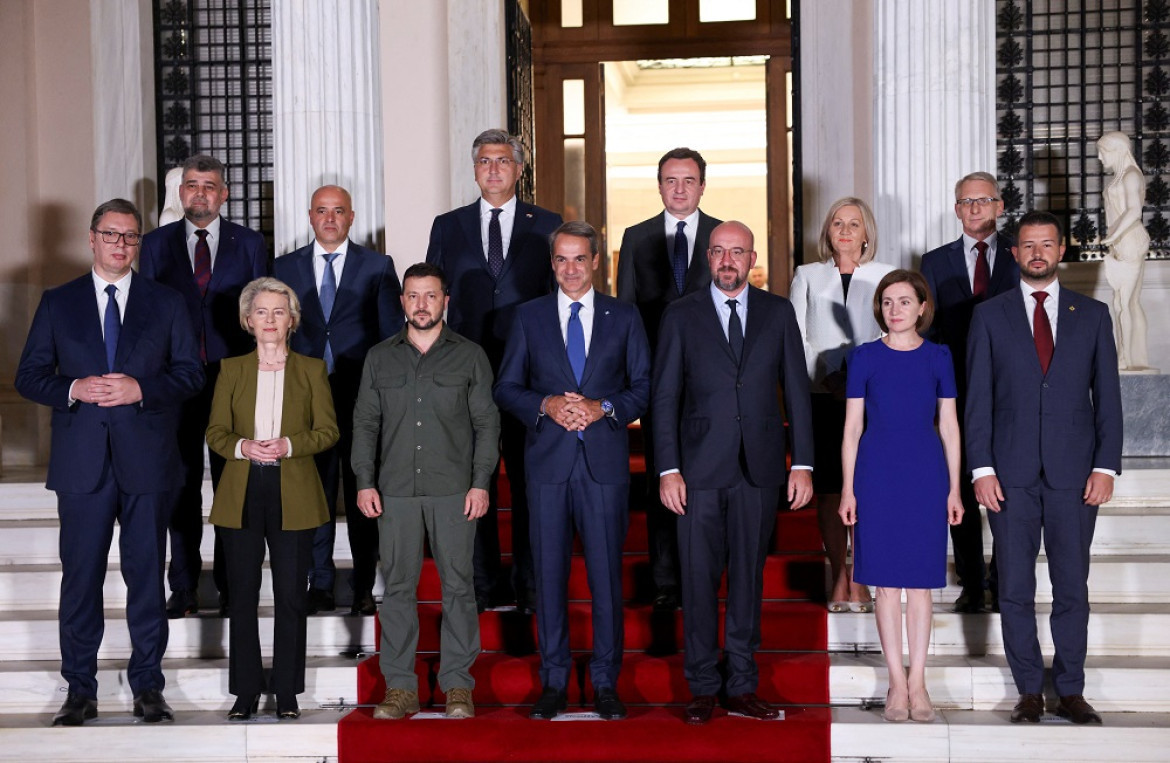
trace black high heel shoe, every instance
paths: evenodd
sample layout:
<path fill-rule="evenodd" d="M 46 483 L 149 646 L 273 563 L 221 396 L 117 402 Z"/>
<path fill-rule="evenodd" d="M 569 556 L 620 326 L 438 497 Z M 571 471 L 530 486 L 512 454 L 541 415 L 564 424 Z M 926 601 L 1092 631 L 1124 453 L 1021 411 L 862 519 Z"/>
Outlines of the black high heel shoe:
<path fill-rule="evenodd" d="M 301 713 L 295 695 L 290 697 L 284 697 L 277 695 L 277 716 L 279 720 L 295 720 L 299 718 Z"/>
<path fill-rule="evenodd" d="M 242 721 L 250 719 L 257 711 L 260 698 L 259 694 L 250 697 L 244 696 L 237 697 L 237 698 L 227 717 L 228 721 Z"/>

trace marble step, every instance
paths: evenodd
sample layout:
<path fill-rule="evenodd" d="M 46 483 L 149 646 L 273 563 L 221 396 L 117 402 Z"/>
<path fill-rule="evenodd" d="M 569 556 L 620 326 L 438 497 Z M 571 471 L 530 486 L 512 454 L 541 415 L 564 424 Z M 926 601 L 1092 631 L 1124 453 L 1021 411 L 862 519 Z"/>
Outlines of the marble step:
<path fill-rule="evenodd" d="M 0 662 L 8 660 L 59 660 L 57 611 L 41 610 L 20 612 L 0 611 Z M 375 617 L 346 616 L 340 609 L 336 614 L 309 617 L 307 621 L 306 648 L 309 656 L 337 656 L 371 651 L 375 640 Z M 172 659 L 207 658 L 226 658 L 228 643 L 228 621 L 216 615 L 200 615 L 170 621 L 167 657 Z M 126 660 L 130 657 L 131 647 L 124 612 L 106 609 L 104 638 L 97 657 L 101 660 Z M 272 649 L 273 617 L 271 608 L 260 608 L 259 629 L 262 653 L 269 658 Z"/>
<path fill-rule="evenodd" d="M 99 717 L 79 728 L 50 727 L 52 713 L 34 714 L 0 714 L 0 761 L 51 761 L 59 763 L 156 763 L 161 760 L 171 763 L 285 763 L 300 761 L 307 763 L 337 763 L 337 723 L 345 713 L 335 710 L 305 710 L 296 722 L 278 722 L 272 714 L 245 722 L 228 722 L 220 711 L 180 712 L 173 723 L 145 724 L 131 717 L 129 703 L 99 705 Z"/>
<path fill-rule="evenodd" d="M 1089 658 L 1086 667 L 1086 697 L 1100 712 L 1170 712 L 1170 693 L 1166 689 L 1166 681 L 1170 671 L 1170 657 L 1152 657 L 1106 656 Z M 935 707 L 951 710 L 1010 711 L 1019 697 L 1003 655 L 980 657 L 954 656 L 931 657 L 927 663 L 927 687 Z M 886 664 L 881 654 L 831 654 L 829 679 L 831 703 L 836 706 L 861 706 L 884 702 L 888 683 Z"/>
<path fill-rule="evenodd" d="M 1101 603 L 1093 605 L 1088 628 L 1088 654 L 1092 656 L 1170 656 L 1170 604 Z M 953 613 L 943 606 L 935 606 L 929 653 L 936 656 L 957 655 L 1002 655 L 1004 651 L 999 615 L 994 613 L 967 615 Z M 874 614 L 840 613 L 828 615 L 828 647 L 830 652 L 881 652 Z M 1051 604 L 1037 604 L 1038 639 L 1045 654 L 1052 655 L 1052 643 L 1048 620 Z"/>
<path fill-rule="evenodd" d="M 167 659 L 163 663 L 166 686 L 164 692 L 168 702 L 176 712 L 203 711 L 227 712 L 235 700 L 228 692 L 228 662 L 227 658 L 207 659 Z M 60 660 L 0 662 L 0 716 L 10 713 L 54 713 L 63 701 L 67 688 L 60 674 Z M 339 656 L 321 657 L 306 658 L 306 691 L 297 698 L 302 709 L 354 705 L 357 697 L 357 658 Z M 117 709 L 130 706 L 133 696 L 126 678 L 125 661 L 99 660 L 97 676 L 99 708 Z M 261 710 L 274 708 L 274 697 L 268 696 L 262 700 Z"/>
<path fill-rule="evenodd" d="M 933 723 L 887 723 L 880 717 L 880 709 L 834 708 L 832 712 L 831 740 L 832 760 L 841 762 L 891 760 L 917 763 L 970 762 L 1014 762 L 1059 761 L 1066 763 L 1164 763 L 1170 748 L 1170 713 L 1102 713 L 1103 725 L 1077 726 L 1054 715 L 1045 715 L 1040 724 L 1010 724 L 1010 710 L 980 711 L 942 710 Z"/>

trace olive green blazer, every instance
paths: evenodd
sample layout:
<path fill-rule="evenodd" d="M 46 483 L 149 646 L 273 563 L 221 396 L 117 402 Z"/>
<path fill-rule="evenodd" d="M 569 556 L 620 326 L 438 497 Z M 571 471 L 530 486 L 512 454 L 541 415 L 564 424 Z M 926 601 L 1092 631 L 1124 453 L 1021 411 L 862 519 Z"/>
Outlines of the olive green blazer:
<path fill-rule="evenodd" d="M 314 529 L 328 521 L 329 513 L 313 456 L 333 446 L 340 438 L 324 361 L 290 352 L 285 366 L 281 434 L 291 440 L 291 457 L 281 460 L 282 530 Z M 246 355 L 223 359 L 216 384 L 206 436 L 209 448 L 228 460 L 214 497 L 210 522 L 221 527 L 240 529 L 250 466 L 249 460 L 235 457 L 237 444 L 243 439 L 254 439 L 258 362 L 256 351 Z"/>

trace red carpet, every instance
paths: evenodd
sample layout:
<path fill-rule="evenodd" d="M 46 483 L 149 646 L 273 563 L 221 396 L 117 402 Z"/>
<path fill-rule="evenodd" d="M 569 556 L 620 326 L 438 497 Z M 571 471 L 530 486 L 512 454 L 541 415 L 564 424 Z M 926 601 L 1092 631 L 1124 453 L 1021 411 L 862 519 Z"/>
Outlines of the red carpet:
<path fill-rule="evenodd" d="M 779 514 L 773 554 L 766 563 L 759 695 L 784 707 L 784 721 L 764 722 L 729 716 L 720 710 L 708 725 L 693 728 L 682 721 L 682 707 L 691 697 L 682 672 L 682 613 L 653 613 L 647 604 L 627 604 L 625 611 L 625 656 L 617 692 L 630 707 L 630 718 L 619 722 L 581 721 L 536 722 L 527 719 L 528 707 L 540 694 L 534 618 L 513 612 L 487 612 L 480 616 L 483 653 L 474 666 L 476 718 L 457 721 L 434 719 L 375 721 L 369 706 L 352 711 L 338 725 L 339 760 L 343 763 L 374 763 L 378 761 L 691 761 L 829 761 L 828 665 L 823 561 L 814 510 Z M 441 711 L 444 697 L 437 687 L 440 584 L 432 561 L 427 559 L 419 586 L 420 654 L 416 663 L 423 711 Z M 589 595 L 583 561 L 575 557 L 570 580 L 570 629 L 577 670 L 569 689 L 570 713 L 593 697 L 587 669 L 591 643 Z M 628 601 L 644 600 L 650 589 L 644 514 L 633 510 L 623 563 L 623 592 Z M 372 706 L 381 700 L 385 689 L 376 655 L 360 663 L 357 678 L 359 703 Z M 510 551 L 510 514 L 500 512 L 501 539 L 505 552 Z M 502 479 L 501 499 L 509 495 Z M 631 471 L 642 471 L 640 461 Z"/>

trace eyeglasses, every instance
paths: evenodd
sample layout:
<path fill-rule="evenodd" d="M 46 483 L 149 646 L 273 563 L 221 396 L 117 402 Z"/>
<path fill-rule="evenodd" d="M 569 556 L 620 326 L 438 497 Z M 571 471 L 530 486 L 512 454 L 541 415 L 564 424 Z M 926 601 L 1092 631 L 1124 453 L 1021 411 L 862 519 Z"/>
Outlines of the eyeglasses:
<path fill-rule="evenodd" d="M 488 157 L 483 157 L 476 159 L 474 163 L 479 167 L 484 168 L 490 168 L 493 164 L 502 169 L 506 169 L 515 164 L 515 160 L 507 156 L 494 158 Z"/>
<path fill-rule="evenodd" d="M 986 206 L 1001 201 L 1001 199 L 993 197 L 982 197 L 978 198 L 964 198 L 956 200 L 956 204 L 964 207 L 981 206 Z"/>
<path fill-rule="evenodd" d="M 134 232 L 121 232 L 106 230 L 100 230 L 94 229 L 94 231 L 100 234 L 102 241 L 108 244 L 116 244 L 121 240 L 126 246 L 130 247 L 137 246 L 142 238 L 141 234 Z"/>
<path fill-rule="evenodd" d="M 717 246 L 710 249 L 711 255 L 720 260 L 726 253 L 737 259 L 744 257 L 747 252 L 747 250 L 740 248 L 725 249 Z"/>

